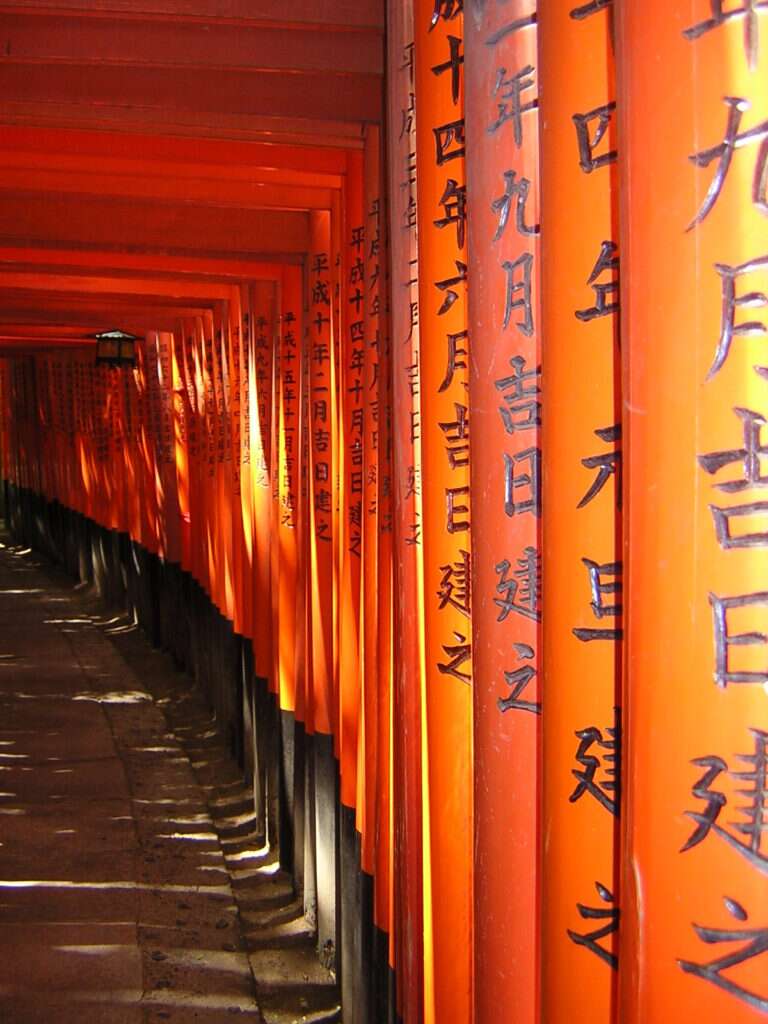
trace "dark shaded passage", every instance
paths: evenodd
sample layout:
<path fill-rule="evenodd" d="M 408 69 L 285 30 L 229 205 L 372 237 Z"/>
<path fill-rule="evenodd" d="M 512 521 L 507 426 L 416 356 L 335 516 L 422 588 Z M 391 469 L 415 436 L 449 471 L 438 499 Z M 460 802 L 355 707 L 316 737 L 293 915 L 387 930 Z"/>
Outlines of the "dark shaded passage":
<path fill-rule="evenodd" d="M 226 748 L 198 688 L 162 654 L 152 650 L 129 616 L 105 611 L 95 596 L 2 535 L 0 553 L 0 1019 L 18 1024 L 45 1020 L 95 1022 L 197 1021 L 210 1024 L 237 1019 L 274 1022 L 334 1020 L 336 995 L 331 979 L 313 957 L 313 942 L 291 884 L 257 826 L 251 793 Z"/>

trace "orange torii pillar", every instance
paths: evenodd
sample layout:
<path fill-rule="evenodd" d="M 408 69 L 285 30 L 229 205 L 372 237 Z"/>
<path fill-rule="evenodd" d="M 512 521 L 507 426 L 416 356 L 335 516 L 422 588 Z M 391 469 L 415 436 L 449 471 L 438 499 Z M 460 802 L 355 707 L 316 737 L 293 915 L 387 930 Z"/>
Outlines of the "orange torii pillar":
<path fill-rule="evenodd" d="M 378 125 L 367 125 L 364 152 L 366 251 L 365 255 L 366 299 L 365 331 L 366 345 L 365 365 L 366 397 L 363 557 L 364 574 L 363 643 L 364 744 L 360 745 L 362 763 L 357 782 L 363 779 L 365 812 L 361 824 L 361 854 L 363 906 L 371 949 L 371 1017 L 386 1019 L 389 994 L 389 863 L 390 841 L 389 816 L 389 707 L 391 667 L 391 565 L 390 524 L 386 513 L 389 503 L 389 451 L 390 394 L 388 386 L 388 349 L 385 284 L 387 267 L 386 229 L 382 185 L 381 139 Z"/>
<path fill-rule="evenodd" d="M 275 713 L 277 638 L 272 612 L 272 596 L 278 586 L 272 574 L 278 572 L 278 545 L 270 542 L 277 529 L 278 515 L 275 494 L 279 479 L 276 425 L 279 419 L 278 397 L 280 356 L 279 325 L 280 286 L 276 281 L 255 281 L 248 288 L 248 320 L 245 326 L 245 337 L 249 354 L 249 410 L 251 449 L 250 464 L 252 483 L 254 570 L 253 582 L 254 632 L 253 657 L 256 680 L 253 694 L 256 732 L 254 795 L 256 813 L 266 824 L 267 837 L 274 842 L 278 826 L 278 785 L 277 746 L 273 724 Z"/>
<path fill-rule="evenodd" d="M 618 385 L 618 282 L 617 153 L 610 11 L 602 1 L 575 6 L 573 0 L 554 0 L 540 6 L 538 75 L 541 135 L 541 332 L 546 400 L 543 421 L 543 741 L 541 1017 L 544 1024 L 607 1024 L 613 1019 L 617 973 L 619 894 L 615 865 L 619 802 L 622 569 L 619 530 L 620 395 Z"/>
<path fill-rule="evenodd" d="M 422 804 L 423 614 L 423 588 L 421 550 L 421 464 L 418 425 L 420 402 L 415 375 L 419 359 L 418 287 L 416 223 L 416 174 L 409 169 L 415 146 L 415 80 L 412 0 L 390 0 L 388 7 L 388 84 L 389 88 L 388 155 L 389 235 L 392 297 L 390 319 L 392 362 L 393 514 L 394 632 L 398 639 L 393 678 L 393 721 L 394 865 L 394 963 L 397 981 L 397 1012 L 405 1022 L 420 1024 L 423 1018 L 423 963 L 424 949 Z"/>
<path fill-rule="evenodd" d="M 311 713 L 307 718 L 307 729 L 312 736 L 310 777 L 314 788 L 314 821 L 306 823 L 314 838 L 314 865 L 308 863 L 304 871 L 315 878 L 318 951 L 327 959 L 337 943 L 336 870 L 337 850 L 336 767 L 333 755 L 334 707 L 334 658 L 337 592 L 334 568 L 334 536 L 337 531 L 336 480 L 339 464 L 338 412 L 336 391 L 337 301 L 333 284 L 335 264 L 332 254 L 332 219 L 330 211 L 311 211 L 310 221 L 308 349 L 309 371 L 308 419 L 309 427 L 309 537 L 310 567 L 309 580 Z"/>
<path fill-rule="evenodd" d="M 341 322 L 339 391 L 341 487 L 340 526 L 341 557 L 338 620 L 339 637 L 338 724 L 335 743 L 340 765 L 340 795 L 342 806 L 353 809 L 356 795 L 357 744 L 360 698 L 359 650 L 362 531 L 362 502 L 364 411 L 363 399 L 364 323 L 362 309 L 365 282 L 364 269 L 365 230 L 363 204 L 362 153 L 352 151 L 347 157 L 342 263 Z"/>
<path fill-rule="evenodd" d="M 173 384 L 173 444 L 179 506 L 180 552 L 180 564 L 184 572 L 191 572 L 191 450 L 192 410 L 191 399 L 185 372 L 186 366 L 183 326 L 181 323 L 171 338 L 171 368 Z"/>
<path fill-rule="evenodd" d="M 427 738 L 429 787 L 429 851 L 432 889 L 433 959 L 424 966 L 428 973 L 425 1020 L 439 1024 L 459 1024 L 472 1018 L 472 698 L 470 590 L 471 559 L 468 418 L 468 337 L 465 296 L 460 289 L 450 308 L 441 313 L 449 284 L 466 258 L 466 191 L 463 155 L 441 165 L 435 142 L 463 117 L 463 27 L 458 5 L 437 5 L 431 0 L 418 0 L 414 7 L 417 116 L 416 129 L 419 262 L 421 437 L 424 470 L 423 511 Z"/>
<path fill-rule="evenodd" d="M 495 4 L 485 6 L 481 16 L 465 18 L 466 126 L 448 125 L 436 138 L 438 161 L 449 166 L 467 146 L 467 188 L 471 199 L 467 269 L 462 265 L 444 293 L 447 308 L 469 280 L 471 463 L 473 504 L 472 539 L 475 807 L 475 1017 L 477 1024 L 496 1024 L 502 1006 L 521 1024 L 537 1022 L 539 749 L 540 732 L 539 665 L 541 619 L 540 596 L 540 457 L 541 392 L 538 299 L 539 284 L 537 59 L 535 7 L 527 14 Z"/>
<path fill-rule="evenodd" d="M 288 799 L 281 804 L 280 827 L 281 864 L 291 871 L 295 820 L 293 796 L 294 772 L 294 721 L 297 694 L 296 603 L 297 571 L 297 534 L 300 496 L 300 423 L 304 341 L 303 284 L 301 267 L 287 265 L 283 270 L 281 297 L 281 328 L 279 373 L 278 480 L 279 505 L 277 527 L 279 571 L 272 576 L 273 592 L 277 581 L 277 628 L 273 633 L 277 648 L 282 769 Z"/>
<path fill-rule="evenodd" d="M 623 848 L 620 1017 L 622 1024 L 654 1024 L 683 1019 L 705 1024 L 755 1024 L 768 1018 L 768 515 L 766 458 L 768 294 L 768 13 L 759 4 L 721 5 L 703 0 L 680 6 L 651 2 L 624 6 L 617 20 L 622 153 L 627 169 L 622 181 L 623 349 L 628 445 L 626 523 L 628 573 L 627 692 L 626 823 Z"/>
<path fill-rule="evenodd" d="M 227 453 L 228 483 L 231 496 L 231 530 L 234 609 L 233 628 L 235 633 L 246 637 L 250 635 L 250 603 L 251 597 L 250 574 L 245 572 L 245 557 L 246 545 L 241 474 L 242 386 L 241 345 L 241 316 L 239 291 L 233 288 L 231 299 L 224 303 L 223 322 L 224 343 L 223 348 L 227 370 L 228 427 L 229 441 Z"/>
<path fill-rule="evenodd" d="M 330 735 L 332 731 L 333 639 L 334 613 L 333 520 L 335 511 L 333 500 L 333 483 L 336 466 L 336 432 L 334 423 L 335 401 L 332 371 L 335 341 L 332 328 L 331 249 L 330 211 L 318 211 L 310 213 L 311 247 L 309 257 L 309 305 L 307 354 L 309 374 L 308 416 L 309 494 L 310 614 L 311 628 L 310 658 L 311 698 L 307 710 L 307 731 Z"/>
<path fill-rule="evenodd" d="M 367 459 L 376 464 L 371 448 L 375 397 L 370 389 L 372 366 L 377 354 L 370 346 L 369 330 L 374 326 L 370 313 L 371 291 L 369 287 L 371 231 L 368 204 L 371 200 L 370 177 L 370 144 L 362 154 L 349 155 L 346 185 L 346 293 L 343 312 L 348 330 L 342 354 L 342 368 L 344 464 L 344 549 L 346 560 L 342 567 L 342 589 L 340 597 L 341 659 L 340 665 L 341 765 L 340 859 L 341 869 L 341 998 L 353 1024 L 367 1020 L 370 1015 L 370 991 L 371 934 L 364 924 L 364 894 L 370 896 L 370 880 L 360 876 L 361 828 L 365 828 L 368 770 L 366 720 L 366 606 L 368 610 L 370 638 L 376 638 L 376 580 L 370 572 L 376 570 L 378 547 L 371 544 L 376 537 L 376 508 L 372 525 L 368 523 Z"/>

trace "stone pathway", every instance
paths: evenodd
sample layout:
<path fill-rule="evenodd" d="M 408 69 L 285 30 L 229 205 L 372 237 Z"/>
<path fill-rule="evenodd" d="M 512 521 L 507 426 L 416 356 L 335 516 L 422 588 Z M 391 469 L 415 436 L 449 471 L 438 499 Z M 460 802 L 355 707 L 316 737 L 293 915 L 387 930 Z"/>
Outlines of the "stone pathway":
<path fill-rule="evenodd" d="M 330 1022 L 340 1020 L 334 979 L 319 965 L 289 878 L 281 872 L 254 819 L 252 802 L 235 765 L 228 757 L 203 699 L 190 680 L 150 647 L 124 615 L 112 615 L 56 571 L 0 535 L 0 1020 L 9 1024 L 47 1024 L 54 1010 L 57 1024 L 187 1024 Z"/>

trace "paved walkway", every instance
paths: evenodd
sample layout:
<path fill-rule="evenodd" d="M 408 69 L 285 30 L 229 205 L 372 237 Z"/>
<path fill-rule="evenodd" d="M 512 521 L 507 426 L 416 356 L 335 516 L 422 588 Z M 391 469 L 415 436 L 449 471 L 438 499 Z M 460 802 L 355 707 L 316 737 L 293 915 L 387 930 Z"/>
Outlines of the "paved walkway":
<path fill-rule="evenodd" d="M 6 1023 L 117 1024 L 260 1022 L 253 975 L 244 943 L 221 839 L 213 824 L 211 788 L 199 779 L 207 764 L 192 766 L 187 747 L 169 725 L 160 699 L 151 695 L 109 636 L 109 629 L 130 630 L 123 618 L 110 627 L 109 618 L 66 580 L 0 535 L 0 956 L 0 1021 Z M 219 797 L 230 786 L 236 803 L 238 782 L 233 774 L 217 781 Z"/>

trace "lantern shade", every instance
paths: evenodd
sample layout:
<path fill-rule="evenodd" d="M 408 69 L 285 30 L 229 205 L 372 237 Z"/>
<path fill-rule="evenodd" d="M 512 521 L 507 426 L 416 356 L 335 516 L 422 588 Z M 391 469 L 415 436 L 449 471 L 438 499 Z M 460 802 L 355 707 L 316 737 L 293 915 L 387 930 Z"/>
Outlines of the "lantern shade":
<path fill-rule="evenodd" d="M 127 365 L 135 366 L 135 345 L 137 337 L 121 330 L 117 329 L 93 335 L 97 343 L 96 352 L 96 364 L 107 364 L 112 366 Z"/>

